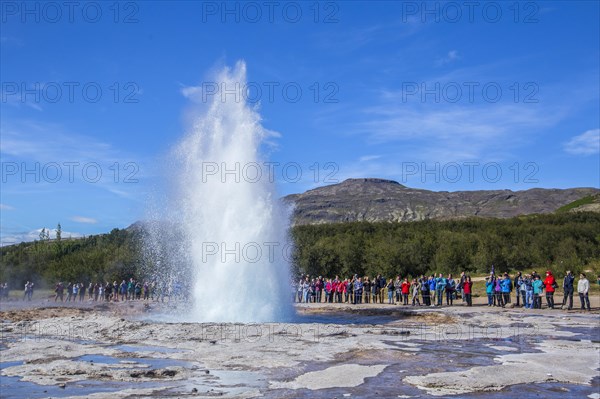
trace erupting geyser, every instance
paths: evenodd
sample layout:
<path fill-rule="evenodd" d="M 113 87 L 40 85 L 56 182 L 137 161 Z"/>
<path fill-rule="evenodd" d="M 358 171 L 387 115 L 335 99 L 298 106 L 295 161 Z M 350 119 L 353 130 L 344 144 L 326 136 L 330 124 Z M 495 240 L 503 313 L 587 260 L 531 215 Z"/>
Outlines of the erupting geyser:
<path fill-rule="evenodd" d="M 276 193 L 274 184 L 264 170 L 265 160 L 261 158 L 260 146 L 271 133 L 262 127 L 259 113 L 246 102 L 243 93 L 231 94 L 232 89 L 243 90 L 246 82 L 246 68 L 244 62 L 238 62 L 234 69 L 226 68 L 219 73 L 209 95 L 203 92 L 203 102 L 208 101 L 206 111 L 194 120 L 189 132 L 176 149 L 178 169 L 175 178 L 179 184 L 177 205 L 185 233 L 192 263 L 194 279 L 192 286 L 193 303 L 191 317 L 196 321 L 262 322 L 283 320 L 291 314 L 289 278 L 289 266 L 285 256 L 289 218 Z"/>

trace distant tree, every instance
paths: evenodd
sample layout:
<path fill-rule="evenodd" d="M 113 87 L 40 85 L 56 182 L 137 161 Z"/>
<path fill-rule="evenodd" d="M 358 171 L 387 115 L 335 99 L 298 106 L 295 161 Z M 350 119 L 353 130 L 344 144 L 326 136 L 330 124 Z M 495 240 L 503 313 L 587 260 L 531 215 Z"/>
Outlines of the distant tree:
<path fill-rule="evenodd" d="M 46 238 L 46 230 L 47 229 L 43 228 L 40 233 L 39 235 L 40 241 L 44 241 Z"/>
<path fill-rule="evenodd" d="M 62 224 L 58 223 L 56 231 L 56 240 L 59 241 L 61 240 L 62 230 L 61 225 Z"/>

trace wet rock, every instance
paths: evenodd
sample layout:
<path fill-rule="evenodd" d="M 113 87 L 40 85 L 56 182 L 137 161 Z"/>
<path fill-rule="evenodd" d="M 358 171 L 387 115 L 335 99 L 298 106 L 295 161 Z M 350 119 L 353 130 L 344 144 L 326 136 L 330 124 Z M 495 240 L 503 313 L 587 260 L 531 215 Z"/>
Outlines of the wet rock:
<path fill-rule="evenodd" d="M 177 374 L 177 371 L 175 370 L 163 370 L 161 373 L 162 376 L 173 377 Z"/>
<path fill-rule="evenodd" d="M 150 370 L 143 374 L 146 377 L 151 378 L 156 377 L 156 372 L 154 370 Z"/>

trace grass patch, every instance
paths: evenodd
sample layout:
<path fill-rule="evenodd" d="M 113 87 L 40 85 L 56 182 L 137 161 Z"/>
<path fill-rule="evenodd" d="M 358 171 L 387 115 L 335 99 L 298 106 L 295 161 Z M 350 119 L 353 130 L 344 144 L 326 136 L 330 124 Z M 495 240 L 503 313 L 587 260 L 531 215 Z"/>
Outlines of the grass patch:
<path fill-rule="evenodd" d="M 561 207 L 556 210 L 556 213 L 564 213 L 583 205 L 592 204 L 597 202 L 600 196 L 598 195 L 590 195 L 579 199 Z"/>

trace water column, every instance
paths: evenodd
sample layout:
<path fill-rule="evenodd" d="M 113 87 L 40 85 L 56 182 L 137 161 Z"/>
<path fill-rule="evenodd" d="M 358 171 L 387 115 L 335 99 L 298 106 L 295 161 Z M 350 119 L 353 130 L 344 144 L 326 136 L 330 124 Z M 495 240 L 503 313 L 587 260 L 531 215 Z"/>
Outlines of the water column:
<path fill-rule="evenodd" d="M 194 119 L 188 133 L 176 147 L 175 156 L 179 166 L 175 177 L 178 188 L 176 201 L 189 249 L 194 274 L 192 319 L 199 321 L 261 322 L 287 319 L 293 311 L 290 303 L 289 266 L 283 251 L 286 244 L 289 218 L 276 193 L 275 185 L 266 172 L 260 150 L 269 133 L 261 124 L 261 118 L 256 109 L 247 103 L 244 95 L 232 95 L 232 88 L 244 89 L 246 81 L 246 65 L 239 61 L 233 69 L 226 68 L 218 73 L 211 87 L 211 96 L 203 95 L 209 105 L 201 115 Z"/>

